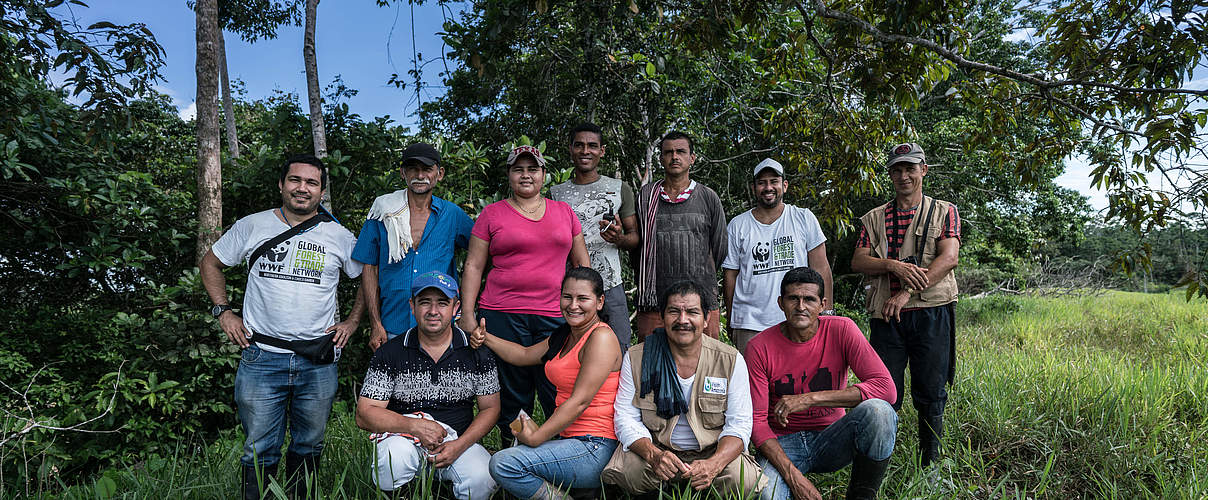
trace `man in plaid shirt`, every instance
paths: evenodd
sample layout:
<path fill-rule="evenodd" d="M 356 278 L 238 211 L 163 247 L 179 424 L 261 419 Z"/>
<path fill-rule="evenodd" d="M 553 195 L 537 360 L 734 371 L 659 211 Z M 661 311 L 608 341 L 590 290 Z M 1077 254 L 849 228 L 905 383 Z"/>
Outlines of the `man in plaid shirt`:
<path fill-rule="evenodd" d="M 928 171 L 924 150 L 917 144 L 905 143 L 892 148 L 886 165 L 895 191 L 895 200 L 870 210 L 861 218 L 862 226 L 852 261 L 852 269 L 864 274 L 870 325 L 870 342 L 890 372 L 897 389 L 896 409 L 900 408 L 904 391 L 904 370 L 910 364 L 912 401 L 919 414 L 920 461 L 925 467 L 939 457 L 942 417 L 947 398 L 946 385 L 953 381 L 955 360 L 954 307 L 958 292 L 953 270 L 957 266 L 960 243 L 960 221 L 955 204 L 922 195 L 922 182 Z"/>

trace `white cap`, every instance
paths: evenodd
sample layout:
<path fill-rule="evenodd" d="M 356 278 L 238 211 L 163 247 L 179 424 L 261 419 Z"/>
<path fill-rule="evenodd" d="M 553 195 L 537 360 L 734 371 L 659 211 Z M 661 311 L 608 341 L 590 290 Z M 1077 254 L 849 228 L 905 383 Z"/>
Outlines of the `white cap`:
<path fill-rule="evenodd" d="M 754 167 L 753 173 L 753 177 L 757 177 L 763 169 L 772 168 L 779 176 L 784 177 L 784 170 L 782 165 L 778 162 L 770 158 L 766 158 Z"/>

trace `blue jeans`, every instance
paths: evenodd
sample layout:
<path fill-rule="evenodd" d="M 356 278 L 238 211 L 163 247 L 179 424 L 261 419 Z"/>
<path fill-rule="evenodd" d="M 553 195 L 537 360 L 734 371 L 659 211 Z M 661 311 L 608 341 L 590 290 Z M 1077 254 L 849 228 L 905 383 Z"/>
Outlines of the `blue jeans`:
<path fill-rule="evenodd" d="M 850 464 L 856 454 L 878 461 L 888 459 L 894 448 L 898 419 L 897 414 L 888 402 L 878 399 L 870 399 L 862 402 L 847 412 L 845 416 L 821 431 L 803 431 L 778 437 L 777 441 L 793 465 L 803 473 L 824 473 L 836 471 Z M 761 493 L 761 500 L 781 500 L 789 498 L 791 493 L 787 484 L 777 469 L 765 458 L 760 455 L 758 462 L 769 481 Z"/>
<path fill-rule="evenodd" d="M 289 448 L 290 453 L 302 456 L 318 456 L 322 452 L 325 429 L 337 389 L 337 363 L 317 365 L 302 357 L 292 353 L 277 353 L 264 350 L 254 343 L 242 351 L 235 383 L 235 397 L 239 415 L 246 437 L 241 463 L 246 466 L 270 466 L 279 462 L 288 419 L 292 439 Z"/>
<path fill-rule="evenodd" d="M 543 481 L 565 490 L 572 488 L 595 488 L 600 486 L 600 474 L 619 444 L 617 440 L 591 436 L 549 440 L 536 448 L 520 445 L 499 451 L 490 460 L 490 473 L 501 488 L 521 499 L 541 498 L 538 494 L 545 496 Z"/>

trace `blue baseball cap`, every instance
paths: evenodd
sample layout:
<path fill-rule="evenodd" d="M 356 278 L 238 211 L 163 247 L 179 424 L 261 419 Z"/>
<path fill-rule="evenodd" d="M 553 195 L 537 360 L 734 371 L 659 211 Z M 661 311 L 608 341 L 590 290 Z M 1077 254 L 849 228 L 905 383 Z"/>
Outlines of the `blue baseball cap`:
<path fill-rule="evenodd" d="M 448 275 L 439 271 L 430 271 L 420 275 L 413 280 L 411 288 L 412 296 L 418 296 L 425 288 L 434 287 L 438 289 L 448 298 L 458 298 L 458 285 L 456 281 Z"/>

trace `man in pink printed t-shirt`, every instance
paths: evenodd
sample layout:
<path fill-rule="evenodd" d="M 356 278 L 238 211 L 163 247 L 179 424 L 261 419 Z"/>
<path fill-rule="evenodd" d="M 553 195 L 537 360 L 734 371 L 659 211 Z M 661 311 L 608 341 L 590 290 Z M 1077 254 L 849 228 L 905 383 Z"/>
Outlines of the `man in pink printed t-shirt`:
<path fill-rule="evenodd" d="M 848 317 L 819 315 L 823 306 L 824 279 L 814 270 L 801 266 L 784 274 L 778 302 L 787 320 L 758 334 L 748 344 L 744 354 L 748 363 L 754 420 L 752 439 L 760 455 L 759 462 L 770 483 L 761 493 L 762 499 L 822 498 L 804 473 L 834 472 L 852 463 L 847 499 L 875 499 L 895 444 L 897 415 L 890 404 L 896 399 L 896 389 L 887 369 L 858 328 Z M 854 372 L 861 383 L 847 386 L 849 368 Z"/>

